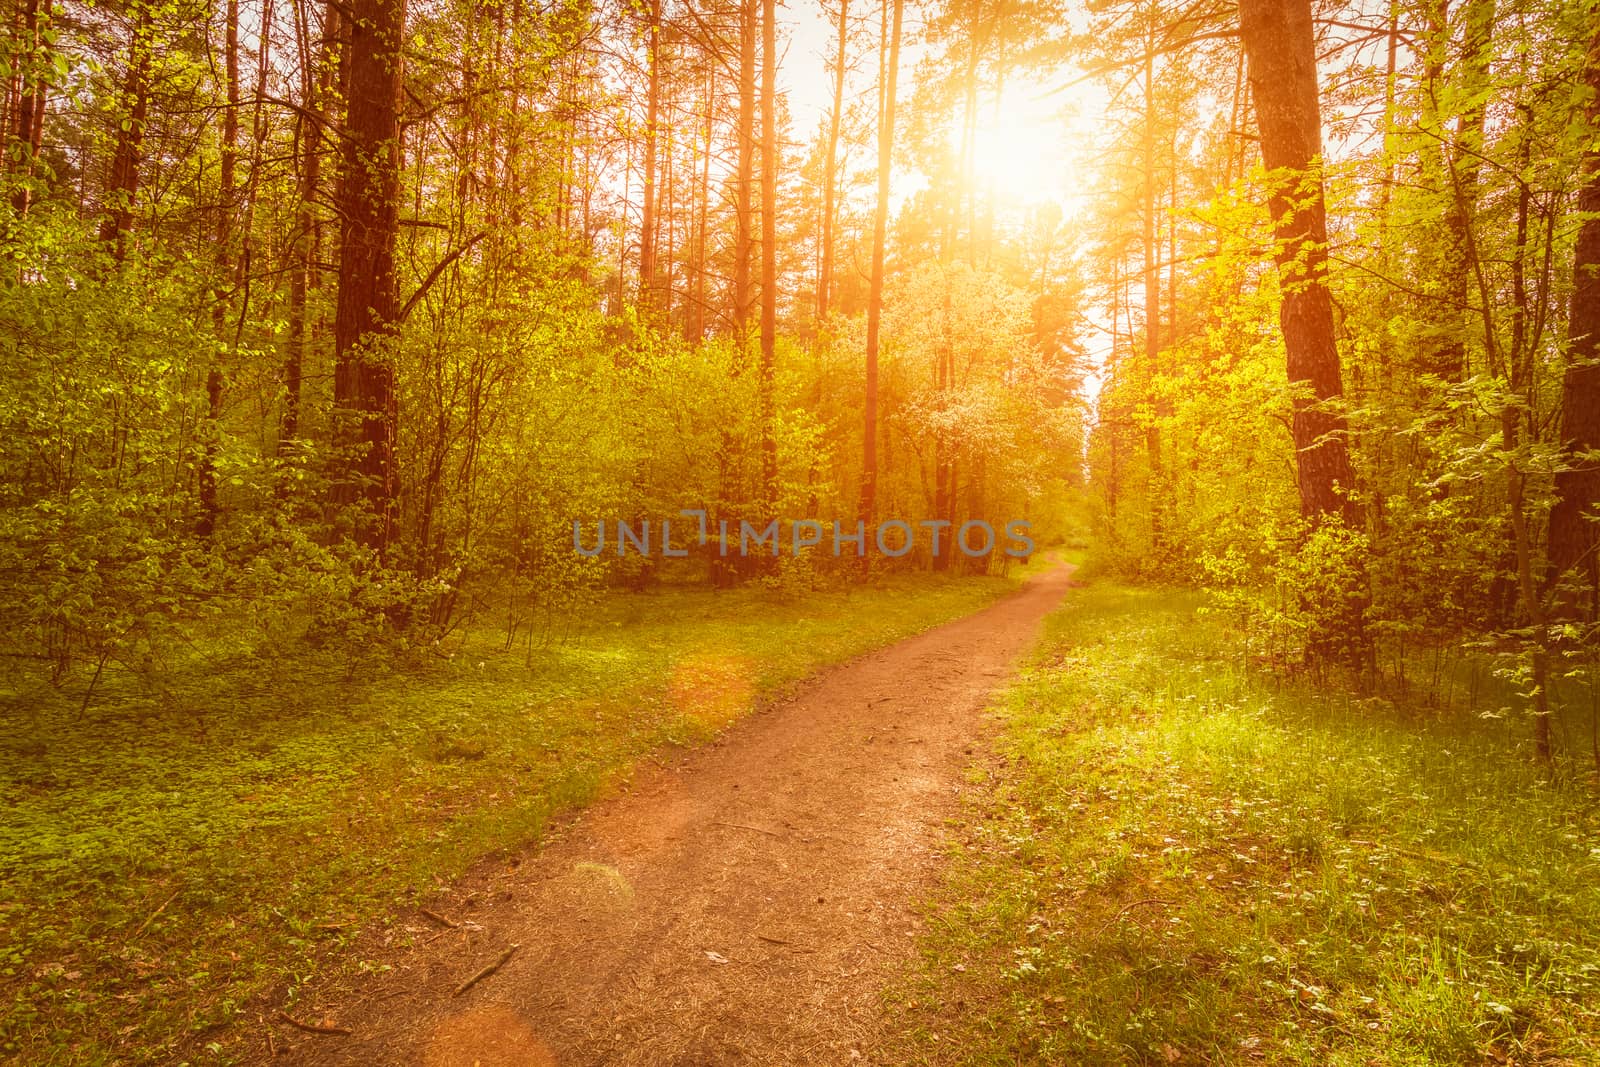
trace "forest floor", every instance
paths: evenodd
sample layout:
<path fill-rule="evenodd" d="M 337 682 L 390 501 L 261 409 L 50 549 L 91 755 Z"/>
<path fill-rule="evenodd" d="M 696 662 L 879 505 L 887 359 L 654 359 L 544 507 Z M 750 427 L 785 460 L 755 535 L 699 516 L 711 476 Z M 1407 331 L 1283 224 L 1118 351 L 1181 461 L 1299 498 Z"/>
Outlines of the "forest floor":
<path fill-rule="evenodd" d="M 168 1062 L 474 1067 L 606 1064 L 1277 1064 L 1412 1067 L 1441 1063 L 1567 1066 L 1600 1062 L 1600 782 L 1586 752 L 1595 724 L 1585 701 L 1563 700 L 1558 763 L 1536 766 L 1514 694 L 1476 673 L 1443 689 L 1354 690 L 1337 677 L 1285 679 L 1259 669 L 1232 623 L 1196 591 L 1126 587 L 1059 567 L 1016 579 L 908 580 L 778 602 L 760 591 L 625 598 L 540 674 L 506 661 L 301 691 L 315 704 L 344 692 L 349 706 L 310 720 L 213 713 L 188 736 L 165 719 L 106 710 L 64 725 L 39 717 L 3 846 L 58 856 L 0 906 L 0 993 L 16 991 L 4 1053 L 25 1064 Z M 104 736 L 72 753 L 46 742 L 69 728 Z M 96 800 L 67 835 L 57 803 Z M 139 867 L 117 867 L 116 841 L 141 855 Z"/>
<path fill-rule="evenodd" d="M 373 928 L 349 948 L 350 965 L 301 986 L 294 1002 L 254 1034 L 254 1055 L 278 1064 L 416 1064 L 431 1067 L 562 1064 L 712 1065 L 730 1063 L 801 1064 L 868 1062 L 888 1029 L 881 992 L 914 953 L 920 901 L 933 889 L 946 818 L 958 812 L 968 769 L 984 745 L 983 709 L 1068 588 L 1070 564 L 1036 575 L 1016 594 L 978 612 L 823 673 L 790 699 L 732 728 L 713 744 L 639 776 L 626 792 L 596 804 L 545 843 L 484 863 L 399 924 Z M 311 1034 L 283 1016 L 342 1032 Z M 471 977 L 499 965 L 469 989 Z"/>
<path fill-rule="evenodd" d="M 1336 678 L 1284 680 L 1254 666 L 1233 626 L 1196 591 L 1126 587 L 1094 577 L 1073 592 L 996 706 L 995 750 L 982 787 L 969 790 L 949 845 L 943 885 L 926 910 L 915 963 L 887 994 L 900 1027 L 886 1058 L 901 1065 L 1301 1065 L 1305 1067 L 1424 1067 L 1437 1064 L 1585 1066 L 1600 1063 L 1600 785 L 1590 756 L 1589 703 L 1567 683 L 1559 763 L 1544 770 L 1531 757 L 1531 727 L 1515 696 L 1487 684 L 1455 686 L 1452 704 L 1388 683 L 1381 693 L 1353 691 Z"/>
<path fill-rule="evenodd" d="M 0 1062 L 39 1067 L 73 1064 L 231 1062 L 262 1038 L 260 1005 L 276 1006 L 335 961 L 380 970 L 389 964 L 353 953 L 374 923 L 399 937 L 418 904 L 487 857 L 529 847 L 572 811 L 625 785 L 633 771 L 710 741 L 732 723 L 820 670 L 973 612 L 1018 588 L 1021 573 L 1002 577 L 887 576 L 839 589 L 662 586 L 604 597 L 563 637 L 509 650 L 497 619 L 480 617 L 435 646 L 407 650 L 388 644 L 316 643 L 296 633 L 272 634 L 272 648 L 252 647 L 228 629 L 135 670 L 107 671 L 91 702 L 46 680 L 7 675 L 0 693 L 0 987 Z"/>

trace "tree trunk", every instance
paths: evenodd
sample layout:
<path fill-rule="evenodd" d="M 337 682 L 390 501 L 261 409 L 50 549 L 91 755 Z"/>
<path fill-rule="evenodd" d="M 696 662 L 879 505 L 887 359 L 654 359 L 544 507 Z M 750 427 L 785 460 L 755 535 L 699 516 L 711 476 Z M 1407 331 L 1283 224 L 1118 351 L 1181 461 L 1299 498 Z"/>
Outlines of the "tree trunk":
<path fill-rule="evenodd" d="M 1143 66 L 1142 169 L 1140 184 L 1143 266 L 1145 349 L 1146 370 L 1154 396 L 1160 397 L 1161 298 L 1159 241 L 1157 219 L 1156 103 L 1154 85 L 1154 60 L 1155 40 L 1153 31 L 1147 31 Z M 1144 431 L 1149 468 L 1151 549 L 1159 561 L 1164 545 L 1164 482 L 1159 400 Z"/>
<path fill-rule="evenodd" d="M 964 220 L 966 227 L 968 264 L 976 265 L 976 141 L 978 125 L 979 70 L 983 50 L 980 34 L 982 0 L 975 0 L 967 29 L 967 59 L 962 83 L 963 97 L 962 126 L 958 179 L 955 186 L 955 202 L 952 215 L 952 252 L 959 239 L 959 229 Z"/>
<path fill-rule="evenodd" d="M 708 63 L 706 72 L 705 121 L 697 193 L 694 198 L 697 215 L 693 240 L 693 290 L 686 302 L 685 323 L 685 337 L 691 344 L 700 342 L 705 336 L 707 301 L 707 257 L 710 191 L 710 165 L 715 149 L 714 136 L 715 132 L 716 74 L 715 65 Z"/>
<path fill-rule="evenodd" d="M 744 347 L 748 342 L 751 305 L 751 263 L 754 240 L 752 230 L 754 173 L 757 15 L 759 0 L 740 0 L 740 73 L 738 94 L 736 188 L 736 234 L 734 276 L 734 321 L 740 351 L 739 360 L 744 360 Z"/>
<path fill-rule="evenodd" d="M 1143 76 L 1144 113 L 1142 123 L 1141 225 L 1142 233 L 1145 335 L 1145 351 L 1151 375 L 1155 376 L 1160 347 L 1160 308 L 1161 304 L 1159 259 L 1156 215 L 1157 209 L 1157 185 L 1155 135 L 1156 109 L 1154 91 L 1153 38 L 1147 37 Z"/>
<path fill-rule="evenodd" d="M 1388 23 L 1383 107 L 1382 150 L 1384 169 L 1378 204 L 1379 254 L 1386 265 L 1390 254 L 1389 226 L 1391 219 L 1391 206 L 1398 165 L 1398 154 L 1395 149 L 1397 84 L 1400 0 L 1390 0 Z"/>
<path fill-rule="evenodd" d="M 240 93 L 239 42 L 239 0 L 226 0 L 225 9 L 224 75 L 226 83 L 226 103 L 223 114 L 219 175 L 218 214 L 216 230 L 219 256 L 225 272 L 230 262 L 233 196 L 237 173 Z"/>
<path fill-rule="evenodd" d="M 288 349 L 285 365 L 285 394 L 278 446 L 299 438 L 304 367 L 310 349 L 312 332 L 308 320 L 308 299 L 315 279 L 321 222 L 312 206 L 321 188 L 321 157 L 323 149 L 324 102 L 333 74 L 341 14 L 331 1 L 325 6 L 322 39 L 315 68 L 302 71 L 303 114 L 296 119 L 300 125 L 299 147 L 302 157 L 300 173 L 299 206 L 296 235 L 290 251 L 290 301 L 288 325 Z"/>
<path fill-rule="evenodd" d="M 668 127 L 661 166 L 660 189 L 656 197 L 658 205 L 658 229 L 665 223 L 665 236 L 656 240 L 661 275 L 658 286 L 661 321 L 669 325 L 673 320 L 676 279 L 675 272 L 679 215 L 677 208 L 676 165 L 677 161 L 674 127 Z M 677 114 L 678 100 L 670 100 L 667 107 L 668 113 Z"/>
<path fill-rule="evenodd" d="M 342 172 L 337 197 L 342 224 L 335 334 L 335 406 L 351 479 L 346 493 L 367 505 L 358 525 L 358 539 L 383 553 L 391 539 L 396 491 L 393 450 L 397 417 L 392 354 L 387 350 L 397 314 L 395 246 L 399 222 L 400 131 L 399 116 L 403 84 L 404 0 L 353 0 L 347 68 L 348 88 Z"/>
<path fill-rule="evenodd" d="M 863 467 L 860 493 L 859 516 L 868 528 L 866 535 L 870 539 L 875 522 L 878 473 L 877 432 L 878 367 L 885 269 L 885 262 L 895 111 L 897 71 L 902 27 L 903 0 L 882 0 L 892 7 L 892 22 L 883 63 L 883 84 L 880 88 L 882 106 L 879 118 L 877 192 L 873 237 L 866 341 L 863 437 Z M 864 574 L 870 564 L 870 551 L 862 554 Z"/>
<path fill-rule="evenodd" d="M 142 2 L 136 2 L 122 97 L 126 117 L 119 126 L 106 186 L 104 215 L 99 232 L 100 239 L 111 246 L 114 260 L 121 264 L 126 254 L 126 236 L 132 225 L 133 211 L 138 191 L 144 129 L 148 118 L 152 23 L 149 8 Z"/>
<path fill-rule="evenodd" d="M 1469 374 L 1466 338 L 1476 317 L 1470 305 L 1475 275 L 1473 259 L 1477 247 L 1469 230 L 1477 214 L 1486 118 L 1485 86 L 1488 78 L 1495 7 L 1494 0 L 1469 0 L 1463 14 L 1464 23 L 1460 69 L 1456 79 L 1467 104 L 1456 117 L 1454 141 L 1448 156 L 1445 225 L 1447 240 L 1446 266 L 1451 304 L 1446 314 L 1455 326 L 1442 344 L 1430 370 L 1449 381 L 1460 381 Z"/>
<path fill-rule="evenodd" d="M 763 525 L 777 517 L 777 449 L 775 435 L 775 369 L 777 278 L 776 230 L 778 151 L 776 108 L 776 89 L 777 55 L 775 0 L 762 0 L 762 121 L 761 177 L 762 199 L 761 230 L 762 253 L 760 361 L 758 383 L 758 417 L 760 421 Z"/>
<path fill-rule="evenodd" d="M 953 344 L 951 333 L 953 302 L 949 272 L 947 267 L 942 277 L 943 286 L 940 325 L 940 341 L 935 352 L 935 402 L 942 411 L 948 407 L 953 368 Z M 953 494 L 953 460 L 945 430 L 941 425 L 933 428 L 933 457 L 935 473 L 934 520 L 947 520 L 952 510 L 950 502 Z M 952 555 L 948 536 L 932 554 L 931 565 L 936 572 L 945 570 Z"/>
<path fill-rule="evenodd" d="M 48 25 L 51 8 L 49 0 L 26 0 L 21 12 L 19 65 L 20 91 L 15 107 L 12 138 L 20 147 L 20 175 L 23 180 L 13 193 L 13 206 L 19 216 L 26 215 L 31 202 L 32 190 L 28 181 L 33 175 L 35 160 L 42 146 L 42 127 L 47 98 L 46 69 L 50 58 L 42 36 Z"/>
<path fill-rule="evenodd" d="M 640 302 L 647 311 L 653 307 L 656 284 L 656 243 L 658 132 L 660 108 L 661 0 L 650 0 L 648 15 L 648 83 L 643 170 L 642 217 L 640 241 Z"/>
<path fill-rule="evenodd" d="M 1528 528 L 1526 509 L 1526 478 L 1516 457 L 1519 448 L 1518 409 L 1507 405 L 1501 416 L 1503 445 L 1507 455 L 1508 509 L 1512 529 L 1518 596 L 1522 609 L 1522 622 L 1533 627 L 1534 635 L 1531 645 L 1532 689 L 1536 757 L 1543 763 L 1549 763 L 1553 756 L 1548 692 L 1548 664 L 1546 618 L 1533 578 L 1533 540 Z"/>
<path fill-rule="evenodd" d="M 817 313 L 819 323 L 826 321 L 829 312 L 834 268 L 834 233 L 836 209 L 835 203 L 838 161 L 838 147 L 840 139 L 846 74 L 849 0 L 840 0 L 834 68 L 833 98 L 823 175 L 821 233 L 821 257 L 817 285 Z"/>
<path fill-rule="evenodd" d="M 234 197 L 239 150 L 238 146 L 240 93 L 239 84 L 239 0 L 227 0 L 224 9 L 224 76 L 226 83 L 226 103 L 223 116 L 220 157 L 216 229 L 217 255 L 217 281 L 213 296 L 213 320 L 220 346 L 227 324 L 228 295 L 232 286 L 234 266 L 231 245 L 233 239 Z M 217 487 L 215 471 L 218 425 L 222 409 L 223 372 L 220 362 L 212 362 L 206 381 L 208 428 L 197 474 L 200 513 L 196 529 L 200 536 L 208 538 L 214 531 L 218 515 Z"/>
<path fill-rule="evenodd" d="M 1294 390 L 1292 427 L 1302 512 L 1314 521 L 1341 517 L 1353 524 L 1356 510 L 1348 497 L 1352 484 L 1344 415 L 1328 408 L 1342 396 L 1342 379 L 1327 281 L 1326 213 L 1321 172 L 1320 113 L 1310 0 L 1241 0 L 1241 30 L 1260 135 L 1263 162 L 1271 174 L 1270 204 L 1278 245 L 1276 258 L 1282 291 L 1280 322 L 1286 348 L 1288 380 Z"/>
<path fill-rule="evenodd" d="M 1573 255 L 1573 282 L 1568 325 L 1569 346 L 1562 386 L 1562 447 L 1565 463 L 1555 476 L 1556 501 L 1550 516 L 1549 557 L 1555 576 L 1573 573 L 1581 578 L 1588 602 L 1580 613 L 1593 620 L 1600 605 L 1600 569 L 1596 557 L 1600 544 L 1594 516 L 1600 501 L 1600 462 L 1594 453 L 1600 449 L 1600 150 L 1592 141 L 1583 163 L 1583 181 L 1575 208 L 1582 216 Z M 1600 131 L 1600 32 L 1598 28 L 1589 44 L 1584 80 L 1590 91 L 1587 114 L 1589 131 Z M 1577 598 L 1567 596 L 1561 600 L 1565 615 L 1579 615 Z"/>

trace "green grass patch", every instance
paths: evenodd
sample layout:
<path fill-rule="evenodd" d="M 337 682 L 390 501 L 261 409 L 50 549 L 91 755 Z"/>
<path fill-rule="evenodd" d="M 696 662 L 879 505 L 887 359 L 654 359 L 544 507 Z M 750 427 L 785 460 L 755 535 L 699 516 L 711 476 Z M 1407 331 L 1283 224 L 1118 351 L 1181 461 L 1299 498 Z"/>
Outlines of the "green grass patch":
<path fill-rule="evenodd" d="M 1001 701 L 1004 729 L 990 787 L 958 824 L 951 879 L 930 906 L 920 963 L 893 996 L 905 1012 L 892 1063 L 1421 1065 L 1447 1063 L 1600 1063 L 1600 810 L 1593 784 L 1573 774 L 1551 784 L 1503 724 L 1282 684 L 1247 667 L 1234 638 L 1197 595 L 1096 585 L 1077 591 L 1052 618 L 1034 661 Z"/>
<path fill-rule="evenodd" d="M 552 815 L 585 803 L 654 749 L 703 741 L 782 687 L 820 668 L 973 610 L 1016 585 L 1016 579 L 895 577 L 865 588 L 778 598 L 753 588 L 729 592 L 670 590 L 617 597 L 597 609 L 571 639 L 534 653 L 503 652 L 504 635 L 489 629 L 449 640 L 449 650 L 404 664 L 386 655 L 342 656 L 291 645 L 292 655 L 224 661 L 201 654 L 148 680 L 108 677 L 92 705 L 44 686 L 4 695 L 0 739 L 0 1012 L 0 1058 L 28 1065 L 173 1062 L 175 1048 L 200 1049 L 199 1060 L 231 1058 L 230 1023 L 263 991 L 293 989 L 367 924 L 496 850 L 536 839 Z"/>

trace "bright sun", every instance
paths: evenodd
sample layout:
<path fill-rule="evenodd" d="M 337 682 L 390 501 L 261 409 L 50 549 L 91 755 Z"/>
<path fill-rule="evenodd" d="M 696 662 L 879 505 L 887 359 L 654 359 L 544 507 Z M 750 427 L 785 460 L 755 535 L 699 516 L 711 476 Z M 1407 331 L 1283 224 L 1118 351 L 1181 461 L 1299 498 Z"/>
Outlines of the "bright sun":
<path fill-rule="evenodd" d="M 1080 172 L 1075 151 L 1085 141 L 1074 117 L 1084 111 L 1079 107 L 1065 107 L 1062 95 L 1042 95 L 1038 86 L 1030 85 L 1006 90 L 997 109 L 990 102 L 988 116 L 979 121 L 974 166 L 977 183 L 1003 201 L 1019 206 L 1053 202 L 1068 210 L 1083 192 L 1075 186 Z"/>

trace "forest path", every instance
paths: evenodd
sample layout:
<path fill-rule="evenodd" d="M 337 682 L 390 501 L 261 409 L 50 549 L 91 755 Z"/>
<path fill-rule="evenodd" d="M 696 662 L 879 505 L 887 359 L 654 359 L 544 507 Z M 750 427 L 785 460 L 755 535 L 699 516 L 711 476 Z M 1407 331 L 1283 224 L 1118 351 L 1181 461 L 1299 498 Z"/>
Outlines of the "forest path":
<path fill-rule="evenodd" d="M 1061 563 L 985 609 L 815 676 L 794 697 L 760 712 L 669 766 L 641 770 L 630 791 L 596 804 L 524 856 L 483 864 L 432 905 L 460 927 L 419 933 L 413 948 L 383 947 L 381 930 L 354 951 L 391 969 L 349 985 L 322 988 L 294 1009 L 301 1020 L 334 1018 L 351 1036 L 314 1036 L 278 1026 L 272 1063 L 493 1067 L 604 1065 L 826 1064 L 868 1062 L 884 1021 L 879 991 L 911 954 L 918 921 L 915 909 L 935 874 L 945 820 L 956 811 L 988 699 L 1038 633 L 1042 618 L 1062 600 L 1073 566 Z M 519 948 L 501 969 L 458 996 L 456 988 L 514 944 Z"/>

